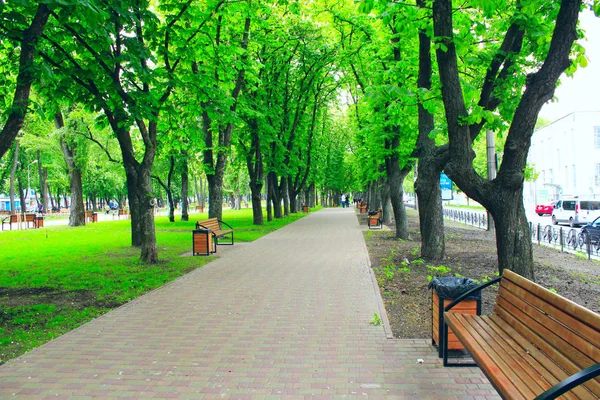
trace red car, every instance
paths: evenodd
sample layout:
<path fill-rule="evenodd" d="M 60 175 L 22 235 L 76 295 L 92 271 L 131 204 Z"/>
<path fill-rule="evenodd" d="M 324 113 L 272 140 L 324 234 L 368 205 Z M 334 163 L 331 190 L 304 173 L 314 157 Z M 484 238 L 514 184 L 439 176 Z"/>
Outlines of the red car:
<path fill-rule="evenodd" d="M 547 215 L 551 215 L 553 211 L 555 202 L 550 202 L 552 203 L 536 205 L 535 212 L 540 216 Z"/>

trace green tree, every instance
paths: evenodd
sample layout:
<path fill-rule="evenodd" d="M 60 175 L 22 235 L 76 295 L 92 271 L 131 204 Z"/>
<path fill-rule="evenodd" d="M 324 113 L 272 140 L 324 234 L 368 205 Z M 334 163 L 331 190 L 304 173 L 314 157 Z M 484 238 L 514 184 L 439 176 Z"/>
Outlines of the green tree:
<path fill-rule="evenodd" d="M 178 77 L 183 64 L 191 59 L 193 49 L 189 45 L 223 3 L 206 3 L 205 8 L 191 1 L 183 3 L 162 2 L 158 7 L 151 8 L 149 2 L 110 1 L 99 4 L 92 3 L 93 8 L 76 7 L 68 11 L 55 10 L 51 12 L 51 29 L 43 37 L 44 48 L 39 52 L 52 70 L 54 86 L 47 89 L 55 95 L 81 102 L 92 110 L 103 110 L 106 122 L 111 128 L 119 143 L 126 176 L 132 228 L 132 245 L 141 247 L 141 260 L 149 263 L 158 262 L 153 212 L 155 202 L 151 178 L 151 173 L 157 149 L 158 126 L 161 115 L 174 89 L 179 82 Z"/>
<path fill-rule="evenodd" d="M 466 11 L 455 13 L 450 0 L 434 0 L 433 5 L 434 33 L 436 40 L 436 52 L 448 127 L 450 159 L 445 171 L 467 195 L 485 206 L 492 215 L 496 225 L 496 235 L 500 273 L 507 268 L 529 278 L 533 278 L 533 261 L 530 232 L 522 200 L 524 174 L 526 159 L 538 113 L 544 103 L 552 98 L 559 76 L 572 65 L 569 56 L 577 36 L 576 26 L 582 2 L 575 0 L 564 0 L 560 3 L 532 2 L 525 4 L 518 3 L 510 12 L 505 24 L 506 30 L 501 47 L 511 47 L 519 37 L 524 37 L 522 46 L 508 58 L 500 52 L 490 60 L 487 74 L 480 91 L 481 95 L 478 102 L 475 86 L 461 83 L 457 58 L 472 51 L 473 46 L 462 40 L 463 25 L 453 24 Z M 503 160 L 496 179 L 489 181 L 478 175 L 473 166 L 473 154 L 472 145 L 485 122 L 493 123 L 495 117 L 485 110 L 494 102 L 499 102 L 502 106 L 499 111 L 503 115 L 511 115 Z M 496 3 L 491 4 L 480 2 L 484 15 L 508 12 L 505 8 L 499 9 Z M 532 73 L 527 62 L 532 59 L 541 60 Z M 503 77 L 501 70 L 502 64 L 510 67 Z"/>
<path fill-rule="evenodd" d="M 36 4 L 36 2 L 5 2 L 0 9 L 0 30 L 3 34 L 3 50 L 14 54 L 19 48 L 18 70 L 14 84 L 14 92 L 13 99 L 6 109 L 2 108 L 3 113 L 2 118 L 3 127 L 0 133 L 0 159 L 5 154 L 12 144 L 22 127 L 28 107 L 31 87 L 36 75 L 36 65 L 35 61 L 38 42 L 48 20 L 53 2 L 47 2 Z M 15 65 L 3 65 L 5 72 L 13 72 Z M 4 85 L 0 85 L 4 95 L 8 98 L 9 92 Z M 9 63 L 14 59 L 9 54 L 9 57 L 0 57 Z"/>

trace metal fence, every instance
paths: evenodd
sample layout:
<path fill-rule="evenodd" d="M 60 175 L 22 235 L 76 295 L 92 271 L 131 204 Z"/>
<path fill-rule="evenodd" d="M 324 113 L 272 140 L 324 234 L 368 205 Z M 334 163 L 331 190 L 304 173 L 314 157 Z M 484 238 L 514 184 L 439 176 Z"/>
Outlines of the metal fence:
<path fill-rule="evenodd" d="M 582 232 L 572 228 L 566 228 L 549 225 L 544 226 L 540 224 L 534 224 L 530 222 L 530 229 L 532 237 L 532 241 L 537 241 L 538 245 L 543 245 L 559 249 L 562 252 L 578 253 L 587 255 L 588 259 L 600 257 L 600 239 L 596 238 L 592 238 L 588 235 L 583 234 Z"/>
<path fill-rule="evenodd" d="M 483 229 L 487 229 L 488 224 L 487 213 L 482 211 L 481 212 L 470 210 L 462 210 L 443 207 L 443 212 L 444 218 Z"/>

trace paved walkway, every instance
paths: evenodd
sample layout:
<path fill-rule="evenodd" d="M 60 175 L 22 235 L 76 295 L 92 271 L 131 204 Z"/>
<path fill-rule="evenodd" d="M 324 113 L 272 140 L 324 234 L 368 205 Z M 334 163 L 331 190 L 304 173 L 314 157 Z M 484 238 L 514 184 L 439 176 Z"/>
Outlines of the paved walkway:
<path fill-rule="evenodd" d="M 378 398 L 385 399 L 475 399 L 498 398 L 477 368 L 443 368 L 428 340 L 388 340 L 383 327 L 368 324 L 375 312 L 381 315 L 379 294 L 374 290 L 366 248 L 353 208 L 320 210 L 250 244 L 233 247 L 220 259 L 126 305 L 0 367 L 0 398 L 13 398 L 13 394 L 28 399 L 154 398 L 261 399 Z"/>

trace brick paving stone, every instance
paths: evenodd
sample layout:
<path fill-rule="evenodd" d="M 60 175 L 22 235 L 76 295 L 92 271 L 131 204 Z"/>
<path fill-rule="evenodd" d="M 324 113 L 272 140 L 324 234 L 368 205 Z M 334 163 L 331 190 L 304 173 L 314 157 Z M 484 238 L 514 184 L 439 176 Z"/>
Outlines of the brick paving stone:
<path fill-rule="evenodd" d="M 0 367 L 0 398 L 107 399 L 131 398 L 230 399 L 346 399 L 359 398 L 380 399 L 447 399 L 500 398 L 477 368 L 443 368 L 429 339 L 389 340 L 384 327 L 369 325 L 374 313 L 384 316 L 379 293 L 375 290 L 362 232 L 352 209 L 324 209 L 299 220 L 252 243 L 241 243 L 220 252 L 222 256 L 204 267 L 133 301 Z"/>

